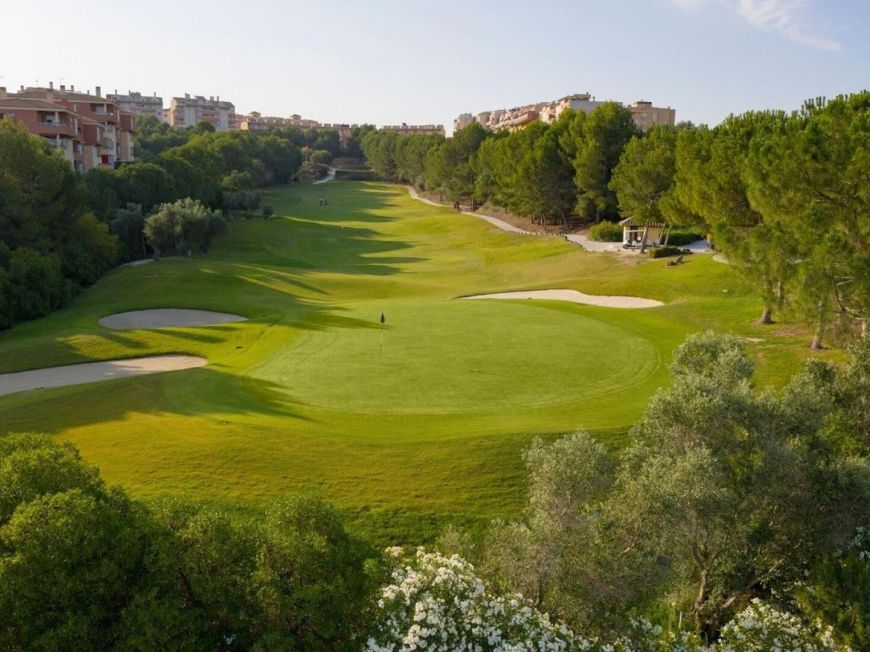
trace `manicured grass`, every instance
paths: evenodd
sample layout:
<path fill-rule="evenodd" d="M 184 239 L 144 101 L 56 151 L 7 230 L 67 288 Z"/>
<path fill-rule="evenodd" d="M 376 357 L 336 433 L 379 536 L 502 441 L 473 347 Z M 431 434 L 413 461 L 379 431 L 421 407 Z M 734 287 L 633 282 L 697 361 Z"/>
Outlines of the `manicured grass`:
<path fill-rule="evenodd" d="M 662 262 L 587 253 L 560 238 L 508 235 L 480 220 L 411 200 L 403 189 L 377 184 L 345 182 L 275 189 L 265 200 L 277 210 L 273 219 L 235 222 L 206 258 L 176 259 L 114 271 L 65 310 L 0 334 L 0 372 L 103 359 L 176 352 L 206 356 L 210 364 L 202 369 L 0 397 L 0 432 L 38 430 L 74 441 L 107 479 L 144 498 L 181 494 L 253 513 L 269 498 L 288 492 L 317 491 L 344 508 L 359 530 L 381 543 L 428 541 L 448 521 L 473 524 L 492 517 L 515 515 L 522 507 L 524 488 L 520 451 L 534 438 L 586 427 L 613 446 L 621 445 L 652 392 L 668 382 L 667 362 L 674 347 L 689 333 L 713 327 L 747 337 L 759 364 L 758 383 L 781 384 L 808 353 L 802 328 L 755 327 L 759 304 L 730 268 L 699 255 L 672 269 Z M 250 321 L 223 325 L 143 331 L 112 331 L 98 325 L 98 318 L 118 311 L 160 307 L 199 308 L 243 314 Z M 645 310 L 616 310 L 556 302 L 455 300 L 471 293 L 570 287 L 588 293 L 640 296 L 663 300 L 667 306 Z"/>

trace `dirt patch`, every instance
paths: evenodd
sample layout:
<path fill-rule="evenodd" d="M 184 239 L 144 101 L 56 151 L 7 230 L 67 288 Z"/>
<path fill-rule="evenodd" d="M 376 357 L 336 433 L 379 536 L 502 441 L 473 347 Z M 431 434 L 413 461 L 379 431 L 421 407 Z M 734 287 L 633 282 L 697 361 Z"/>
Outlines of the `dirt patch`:
<path fill-rule="evenodd" d="M 497 293 L 467 296 L 461 299 L 530 299 L 566 301 L 588 305 L 603 307 L 627 309 L 642 309 L 658 307 L 664 305 L 662 302 L 650 299 L 625 296 L 590 295 L 575 290 L 565 289 L 550 289 L 548 290 L 539 290 Z"/>
<path fill-rule="evenodd" d="M 196 327 L 216 324 L 245 321 L 246 318 L 235 314 L 191 309 L 150 309 L 118 313 L 104 317 L 99 320 L 100 325 L 108 328 L 121 330 L 144 329 L 152 329 L 170 327 Z"/>
<path fill-rule="evenodd" d="M 105 381 L 119 378 L 190 369 L 204 366 L 208 363 L 205 358 L 185 355 L 164 355 L 120 360 L 76 364 L 14 373 L 0 374 L 0 396 L 26 391 Z"/>

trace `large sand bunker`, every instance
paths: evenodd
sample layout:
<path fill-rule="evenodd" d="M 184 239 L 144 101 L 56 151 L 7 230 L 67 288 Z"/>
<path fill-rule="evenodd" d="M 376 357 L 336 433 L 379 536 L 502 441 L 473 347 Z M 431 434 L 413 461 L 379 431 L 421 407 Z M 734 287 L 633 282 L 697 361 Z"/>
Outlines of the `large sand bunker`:
<path fill-rule="evenodd" d="M 109 361 L 76 364 L 14 373 L 0 374 L 0 396 L 31 390 L 58 387 L 110 380 L 126 377 L 182 370 L 205 366 L 207 362 L 206 358 L 184 355 L 164 355 Z"/>
<path fill-rule="evenodd" d="M 243 321 L 247 318 L 234 314 L 202 310 L 182 309 L 151 309 L 118 313 L 104 317 L 99 320 L 100 325 L 108 328 L 125 330 L 136 329 L 149 329 L 171 327 L 196 327 L 224 323 Z"/>
<path fill-rule="evenodd" d="M 622 296 L 588 295 L 575 290 L 565 289 L 550 289 L 548 290 L 538 290 L 484 294 L 462 297 L 464 299 L 537 299 L 566 301 L 603 307 L 639 309 L 656 307 L 664 305 L 661 301 L 636 297 Z"/>

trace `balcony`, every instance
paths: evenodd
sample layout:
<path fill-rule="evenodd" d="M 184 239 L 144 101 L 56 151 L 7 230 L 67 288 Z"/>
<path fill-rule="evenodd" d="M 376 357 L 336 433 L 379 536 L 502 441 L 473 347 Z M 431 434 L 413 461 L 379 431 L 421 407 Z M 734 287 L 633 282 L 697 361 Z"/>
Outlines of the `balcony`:
<path fill-rule="evenodd" d="M 75 135 L 75 131 L 71 124 L 50 120 L 38 120 L 36 124 L 36 130 L 42 135 L 55 135 L 53 134 L 72 137 Z"/>

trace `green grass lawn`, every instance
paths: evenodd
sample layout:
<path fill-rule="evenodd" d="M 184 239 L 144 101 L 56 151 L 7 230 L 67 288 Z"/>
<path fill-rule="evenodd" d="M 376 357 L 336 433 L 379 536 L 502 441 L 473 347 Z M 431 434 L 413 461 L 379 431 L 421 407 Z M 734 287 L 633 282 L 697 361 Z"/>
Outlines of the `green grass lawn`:
<path fill-rule="evenodd" d="M 0 373 L 76 362 L 174 352 L 206 356 L 210 365 L 201 369 L 0 397 L 0 431 L 47 431 L 74 442 L 107 479 L 144 498 L 179 494 L 253 513 L 271 496 L 316 490 L 346 510 L 355 526 L 380 543 L 426 541 L 448 522 L 472 523 L 519 513 L 524 493 L 521 451 L 533 437 L 586 428 L 614 446 L 620 445 L 653 391 L 668 382 L 669 355 L 688 333 L 710 328 L 741 334 L 758 360 L 758 384 L 781 384 L 806 356 L 806 334 L 795 325 L 754 326 L 761 306 L 728 266 L 697 255 L 681 266 L 588 252 L 559 238 L 507 234 L 478 219 L 411 200 L 404 189 L 381 184 L 345 182 L 274 189 L 265 200 L 277 209 L 273 219 L 235 222 L 206 258 L 176 259 L 116 270 L 79 297 L 69 308 L 0 334 Z M 98 326 L 98 318 L 118 311 L 161 307 L 203 308 L 243 314 L 248 322 L 184 329 L 114 331 Z M 461 301 L 455 297 L 477 293 L 567 287 L 593 294 L 622 294 L 660 299 L 668 305 L 649 310 L 620 310 L 542 301 Z M 327 194 L 329 206 L 317 204 Z"/>

